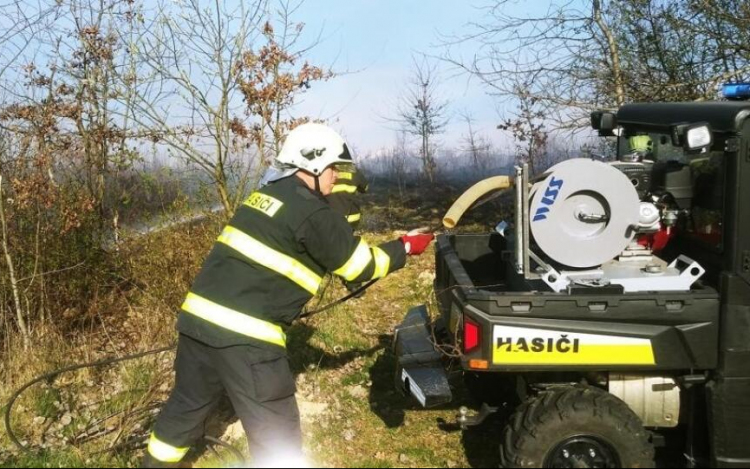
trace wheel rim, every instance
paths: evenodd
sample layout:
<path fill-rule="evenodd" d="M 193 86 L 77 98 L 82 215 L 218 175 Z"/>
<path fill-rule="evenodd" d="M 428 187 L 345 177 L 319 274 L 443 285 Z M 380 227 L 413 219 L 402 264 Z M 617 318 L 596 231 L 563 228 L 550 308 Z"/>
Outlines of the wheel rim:
<path fill-rule="evenodd" d="M 622 467 L 618 453 L 610 444 L 594 436 L 577 436 L 566 439 L 556 446 L 548 455 L 544 464 L 544 468 L 617 468 Z"/>

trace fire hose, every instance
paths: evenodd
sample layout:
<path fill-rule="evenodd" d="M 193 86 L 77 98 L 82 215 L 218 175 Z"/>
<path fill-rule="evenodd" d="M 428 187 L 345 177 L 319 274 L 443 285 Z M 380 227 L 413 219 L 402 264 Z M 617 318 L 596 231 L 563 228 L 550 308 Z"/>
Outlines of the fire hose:
<path fill-rule="evenodd" d="M 72 365 L 54 370 L 33 379 L 14 392 L 7 404 L 4 411 L 4 423 L 7 434 L 11 442 L 22 452 L 32 452 L 31 448 L 21 442 L 13 430 L 12 425 L 12 411 L 16 402 L 24 392 L 36 384 L 43 382 L 51 382 L 62 374 L 89 368 L 98 368 L 138 359 L 174 350 L 178 345 L 172 344 L 167 346 L 121 357 L 105 359 L 93 362 Z M 373 286 L 379 280 L 374 280 L 365 284 L 343 297 L 318 309 L 311 311 L 307 311 L 300 315 L 301 320 L 326 312 L 347 301 L 360 295 Z M 242 460 L 242 455 L 230 445 L 218 439 L 208 436 L 204 436 L 205 441 L 224 447 L 230 451 L 237 459 Z M 119 446 L 108 450 L 110 452 L 120 448 Z"/>

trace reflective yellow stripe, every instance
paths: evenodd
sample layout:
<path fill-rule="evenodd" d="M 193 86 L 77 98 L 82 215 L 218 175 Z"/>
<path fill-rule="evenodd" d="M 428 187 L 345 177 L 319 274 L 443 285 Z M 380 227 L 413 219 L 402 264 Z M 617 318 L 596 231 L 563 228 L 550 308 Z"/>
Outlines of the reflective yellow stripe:
<path fill-rule="evenodd" d="M 286 348 L 286 336 L 280 326 L 258 319 L 222 306 L 190 292 L 182 306 L 183 310 L 225 329 L 266 342 Z"/>
<path fill-rule="evenodd" d="M 353 173 L 349 172 L 339 172 L 337 178 L 339 180 L 353 180 Z"/>
<path fill-rule="evenodd" d="M 333 188 L 332 193 L 344 193 L 355 194 L 357 191 L 357 187 L 355 186 L 350 185 L 346 184 L 336 184 Z"/>
<path fill-rule="evenodd" d="M 388 254 L 381 249 L 377 247 L 372 249 L 374 255 L 375 263 L 375 272 L 372 279 L 374 280 L 383 278 L 387 276 L 389 272 L 391 259 Z"/>
<path fill-rule="evenodd" d="M 149 441 L 148 450 L 149 454 L 159 461 L 166 463 L 176 463 L 181 461 L 190 448 L 180 448 L 169 445 L 161 441 L 152 433 Z"/>
<path fill-rule="evenodd" d="M 333 273 L 349 281 L 353 281 L 361 275 L 373 259 L 372 253 L 366 241 L 361 240 L 357 248 L 346 264 Z"/>
<path fill-rule="evenodd" d="M 651 340 L 646 338 L 628 337 L 567 331 L 496 325 L 493 331 L 493 363 L 500 365 L 510 364 L 518 365 L 646 365 L 651 366 L 656 365 L 655 356 Z"/>
<path fill-rule="evenodd" d="M 227 245 L 251 260 L 288 278 L 312 294 L 316 294 L 322 282 L 322 278 L 301 263 L 290 257 L 272 249 L 239 230 L 228 225 L 217 240 Z"/>
<path fill-rule="evenodd" d="M 362 217 L 362 215 L 360 214 L 354 214 L 347 217 L 347 221 L 350 223 L 354 223 L 360 221 Z"/>

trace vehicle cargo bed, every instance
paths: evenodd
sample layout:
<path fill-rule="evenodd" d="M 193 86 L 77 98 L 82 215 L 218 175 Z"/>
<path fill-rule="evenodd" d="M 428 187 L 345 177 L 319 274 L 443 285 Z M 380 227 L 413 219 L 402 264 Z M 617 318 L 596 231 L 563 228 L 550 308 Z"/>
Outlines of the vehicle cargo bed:
<path fill-rule="evenodd" d="M 513 268 L 504 236 L 494 235 L 439 235 L 437 242 L 436 278 L 435 287 L 444 325 L 450 333 L 446 337 L 459 337 L 465 315 L 484 326 L 483 349 L 463 358 L 465 364 L 470 358 L 491 358 L 498 339 L 491 333 L 494 326 L 556 330 L 593 334 L 613 334 L 624 337 L 646 337 L 653 342 L 656 356 L 656 365 L 646 367 L 652 369 L 708 369 L 716 366 L 718 333 L 719 295 L 714 288 L 698 284 L 690 292 L 651 292 L 625 293 L 596 288 L 582 288 L 571 293 L 550 291 L 541 281 L 528 281 Z"/>

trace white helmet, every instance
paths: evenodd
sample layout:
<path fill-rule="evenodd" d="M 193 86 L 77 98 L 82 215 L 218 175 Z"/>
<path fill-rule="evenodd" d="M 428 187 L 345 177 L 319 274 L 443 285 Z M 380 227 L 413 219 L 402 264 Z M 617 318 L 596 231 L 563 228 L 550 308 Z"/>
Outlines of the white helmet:
<path fill-rule="evenodd" d="M 283 146 L 276 159 L 276 165 L 297 168 L 318 176 L 327 168 L 336 164 L 353 164 L 353 159 L 343 138 L 335 131 L 326 125 L 315 123 L 306 123 L 295 128 L 289 133 Z"/>

